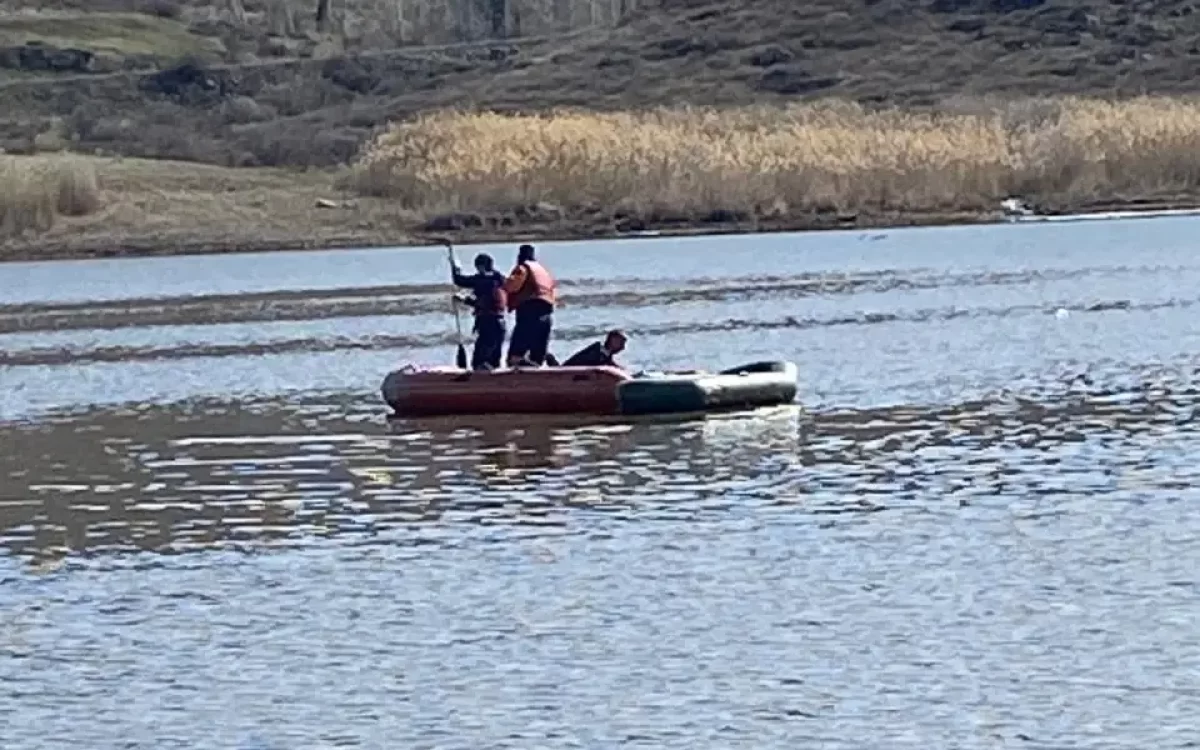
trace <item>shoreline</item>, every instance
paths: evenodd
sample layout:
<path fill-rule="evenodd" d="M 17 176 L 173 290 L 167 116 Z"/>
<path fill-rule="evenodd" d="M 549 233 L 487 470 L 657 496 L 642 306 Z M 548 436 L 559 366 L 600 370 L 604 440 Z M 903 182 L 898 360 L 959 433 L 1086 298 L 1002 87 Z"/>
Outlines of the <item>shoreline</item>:
<path fill-rule="evenodd" d="M 775 233 L 886 230 L 921 228 L 1156 218 L 1171 216 L 1200 215 L 1200 196 L 1190 200 L 1135 199 L 1084 204 L 1047 213 L 1013 217 L 998 210 L 921 213 L 901 212 L 850 215 L 822 214 L 755 222 L 646 222 L 638 230 L 624 231 L 603 227 L 585 219 L 474 228 L 433 232 L 416 225 L 405 228 L 359 228 L 313 237 L 302 228 L 293 235 L 281 234 L 265 237 L 213 237 L 202 234 L 169 237 L 129 234 L 109 239 L 53 238 L 35 237 L 0 244 L 0 268 L 5 264 L 83 260 L 290 252 L 384 249 L 433 245 L 445 238 L 460 246 L 525 242 L 566 242 L 716 236 L 749 236 Z"/>

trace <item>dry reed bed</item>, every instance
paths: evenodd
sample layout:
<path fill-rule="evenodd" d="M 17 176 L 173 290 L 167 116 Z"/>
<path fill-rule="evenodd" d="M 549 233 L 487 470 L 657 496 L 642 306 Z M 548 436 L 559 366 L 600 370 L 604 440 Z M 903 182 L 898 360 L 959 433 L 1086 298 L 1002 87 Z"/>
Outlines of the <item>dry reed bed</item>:
<path fill-rule="evenodd" d="M 566 111 L 540 115 L 510 116 L 488 113 L 439 112 L 394 125 L 368 146 L 353 172 L 352 185 L 363 194 L 390 197 L 408 208 L 427 213 L 450 211 L 503 212 L 546 201 L 573 212 L 590 211 L 699 218 L 727 212 L 768 218 L 818 210 L 923 212 L 994 209 L 999 199 L 1013 194 L 1062 205 L 1180 193 L 1200 188 L 1200 103 L 1178 99 L 1143 98 L 1118 102 L 1070 99 L 944 109 L 935 113 L 871 112 L 849 102 L 729 109 L 681 108 L 638 113 L 603 114 Z"/>
<path fill-rule="evenodd" d="M 51 160 L 0 156 L 0 239 L 20 236 L 28 232 L 44 231 L 52 227 L 59 216 L 78 216 L 87 214 L 99 208 L 101 200 L 95 169 L 88 162 L 68 156 Z"/>

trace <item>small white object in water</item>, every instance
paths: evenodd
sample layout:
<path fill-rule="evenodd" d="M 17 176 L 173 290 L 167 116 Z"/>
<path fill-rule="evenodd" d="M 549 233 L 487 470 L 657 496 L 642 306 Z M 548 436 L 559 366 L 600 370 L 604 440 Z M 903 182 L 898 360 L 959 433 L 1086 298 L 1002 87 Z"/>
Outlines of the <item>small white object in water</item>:
<path fill-rule="evenodd" d="M 1069 311 L 1063 308 L 1058 308 L 1055 313 L 1056 318 L 1061 319 L 1066 319 L 1069 315 Z"/>

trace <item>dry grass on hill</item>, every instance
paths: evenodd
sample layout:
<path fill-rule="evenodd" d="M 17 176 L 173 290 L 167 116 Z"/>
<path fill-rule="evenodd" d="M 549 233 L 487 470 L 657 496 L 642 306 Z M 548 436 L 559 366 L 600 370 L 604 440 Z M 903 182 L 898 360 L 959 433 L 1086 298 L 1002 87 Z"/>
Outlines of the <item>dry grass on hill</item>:
<path fill-rule="evenodd" d="M 897 110 L 871 112 L 851 103 L 717 109 L 687 108 L 615 114 L 564 112 L 525 116 L 439 112 L 394 125 L 371 144 L 354 171 L 353 186 L 363 195 L 388 196 L 407 208 L 428 214 L 450 211 L 502 214 L 540 203 L 554 204 L 571 215 L 590 212 L 703 220 L 706 216 L 778 217 L 815 211 L 910 212 L 991 209 L 1007 194 L 1026 195 L 1045 203 L 1067 205 L 1195 190 L 1200 184 L 1200 104 L 1182 100 L 1146 98 L 1118 103 L 1073 99 L 1015 104 L 966 112 L 915 114 Z"/>
<path fill-rule="evenodd" d="M 49 230 L 60 216 L 83 216 L 100 208 L 101 196 L 94 167 L 86 160 L 68 157 L 32 160 L 15 157 L 0 157 L 0 238 L 20 236 L 28 232 L 43 232 Z"/>
<path fill-rule="evenodd" d="M 334 186 L 335 172 L 229 168 L 183 162 L 101 157 L 57 153 L 0 157 L 0 261 L 100 256 L 143 255 L 403 244 L 411 240 L 406 231 L 418 220 L 386 201 L 370 199 L 347 200 Z"/>

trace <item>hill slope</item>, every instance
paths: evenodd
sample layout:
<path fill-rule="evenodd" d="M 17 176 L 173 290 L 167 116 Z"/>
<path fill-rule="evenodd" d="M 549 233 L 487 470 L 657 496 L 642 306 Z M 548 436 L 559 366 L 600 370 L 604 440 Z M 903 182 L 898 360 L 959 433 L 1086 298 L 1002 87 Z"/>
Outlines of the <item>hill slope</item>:
<path fill-rule="evenodd" d="M 28 150 L 33 138 L 73 140 L 79 148 L 227 164 L 328 164 L 346 161 L 375 125 L 428 108 L 463 106 L 531 110 L 562 106 L 625 108 L 667 103 L 749 103 L 835 95 L 863 102 L 934 106 L 979 95 L 1127 95 L 1145 92 L 1192 92 L 1200 87 L 1200 13 L 1185 1 L 1095 2 L 1083 5 L 1065 0 L 820 0 L 809 2 L 787 0 L 661 0 L 660 4 L 631 12 L 615 26 L 536 41 L 487 42 L 447 48 L 363 49 L 357 53 L 207 67 L 198 74 L 153 77 L 142 71 L 13 78 L 0 88 L 8 106 L 0 116 L 0 142 L 9 151 Z"/>
<path fill-rule="evenodd" d="M 873 103 L 930 106 L 982 95 L 1189 93 L 1200 87 L 1200 16 L 1192 2 L 1166 1 L 1073 3 L 1065 0 L 826 0 L 801 3 L 790 0 L 665 0 L 632 11 L 615 26 L 550 39 L 484 43 L 446 48 L 367 49 L 339 55 L 250 62 L 154 77 L 140 71 L 17 78 L 0 87 L 7 105 L 0 115 L 0 143 L 12 153 L 30 149 L 33 138 L 73 140 L 78 147 L 131 155 L 171 157 L 229 165 L 334 164 L 350 158 L 364 138 L 383 121 L 434 107 L 463 106 L 533 110 L 565 105 L 609 109 L 684 102 L 734 104 L 835 96 Z"/>

